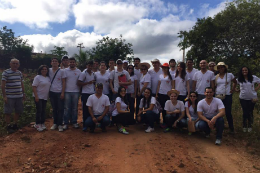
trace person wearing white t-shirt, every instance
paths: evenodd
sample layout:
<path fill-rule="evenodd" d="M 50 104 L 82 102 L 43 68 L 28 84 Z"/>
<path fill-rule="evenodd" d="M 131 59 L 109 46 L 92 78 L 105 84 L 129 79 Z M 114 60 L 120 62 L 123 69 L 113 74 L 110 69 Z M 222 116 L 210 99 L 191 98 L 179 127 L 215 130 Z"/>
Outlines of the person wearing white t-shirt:
<path fill-rule="evenodd" d="M 109 83 L 110 73 L 106 71 L 106 63 L 103 61 L 101 61 L 100 64 L 100 70 L 99 72 L 95 72 L 94 75 L 96 83 L 102 83 L 103 85 L 103 94 L 107 95 L 109 98 Z"/>
<path fill-rule="evenodd" d="M 215 145 L 220 145 L 221 144 L 222 136 L 224 128 L 224 121 L 223 117 L 225 114 L 225 109 L 224 105 L 220 99 L 216 98 L 213 97 L 214 93 L 213 89 L 210 87 L 206 87 L 205 92 L 205 99 L 199 101 L 197 108 L 197 111 L 199 119 L 200 119 L 198 123 L 198 129 L 204 131 L 207 138 L 208 137 L 209 137 L 211 129 L 215 128 L 216 126 L 216 140 Z"/>
<path fill-rule="evenodd" d="M 36 110 L 36 123 L 34 126 L 38 131 L 42 131 L 46 129 L 45 122 L 45 111 L 50 87 L 51 83 L 49 76 L 49 70 L 47 66 L 45 65 L 41 65 L 38 70 L 38 74 L 34 79 L 32 86 L 33 88 L 33 95 L 35 100 Z"/>
<path fill-rule="evenodd" d="M 87 117 L 91 116 L 90 115 L 88 108 L 86 104 L 89 97 L 91 95 L 95 93 L 94 89 L 94 85 L 95 81 L 94 72 L 92 71 L 93 65 L 93 61 L 88 61 L 86 64 L 86 70 L 81 73 L 77 82 L 78 86 L 81 86 L 82 88 L 81 98 L 83 114 L 83 129 L 81 130 L 85 131 L 87 130 L 84 122 L 86 121 Z"/>
<path fill-rule="evenodd" d="M 170 69 L 171 70 L 169 70 L 171 75 L 175 75 L 176 71 L 176 63 L 175 59 L 170 59 L 169 63 Z"/>
<path fill-rule="evenodd" d="M 114 69 L 115 71 L 115 60 L 111 59 L 109 61 L 109 65 L 108 63 L 109 67 L 107 70 L 107 72 L 110 74 Z M 113 93 L 110 87 L 110 79 L 109 82 L 109 97 L 110 103 L 112 101 Z"/>
<path fill-rule="evenodd" d="M 149 73 L 148 72 L 149 67 L 150 69 L 150 64 L 145 62 L 144 63 L 140 63 L 139 66 L 139 67 L 141 70 L 142 74 L 140 78 L 140 82 L 138 94 L 139 98 L 141 96 L 142 98 L 144 90 L 147 88 L 151 88 L 151 77 Z"/>
<path fill-rule="evenodd" d="M 185 118 L 184 120 L 185 112 L 184 102 L 177 100 L 178 96 L 180 92 L 177 90 L 173 89 L 169 91 L 167 93 L 170 98 L 170 100 L 166 101 L 164 109 L 166 110 L 165 122 L 167 126 L 167 127 L 164 131 L 165 133 L 171 131 L 172 129 L 172 127 L 177 127 L 181 128 L 187 126 L 187 122 Z"/>
<path fill-rule="evenodd" d="M 160 69 L 161 64 L 159 60 L 157 59 L 155 59 L 151 61 L 152 64 L 154 68 L 149 70 L 148 73 L 151 77 L 151 83 L 152 95 L 155 96 L 156 94 L 158 84 L 159 78 L 160 75 L 163 74 L 161 67 Z"/>
<path fill-rule="evenodd" d="M 191 123 L 194 123 L 195 127 L 195 131 L 197 128 L 197 124 L 199 123 L 195 123 L 200 119 L 198 119 L 197 110 L 198 101 L 197 99 L 198 95 L 197 93 L 192 91 L 191 93 L 190 91 L 190 95 L 189 98 L 185 103 L 185 109 L 187 117 L 188 126 L 188 128 Z M 189 135 L 193 134 L 191 133 L 193 132 L 189 132 Z"/>
<path fill-rule="evenodd" d="M 64 109 L 64 105 L 65 85 L 66 80 L 65 82 L 66 75 L 64 70 L 59 68 L 59 62 L 57 58 L 52 58 L 51 64 L 52 66 L 53 67 L 49 69 L 49 74 L 51 82 L 51 85 L 49 93 L 50 101 L 52 106 L 53 118 L 53 124 L 51 128 L 49 129 L 54 130 L 57 128 L 58 128 L 59 132 L 62 132 L 63 130 L 62 124 L 63 122 Z"/>
<path fill-rule="evenodd" d="M 108 115 L 107 115 L 109 108 L 110 102 L 108 96 L 107 96 L 102 93 L 103 91 L 103 84 L 101 83 L 97 83 L 95 89 L 96 93 L 91 95 L 88 99 L 86 104 L 88 107 L 89 112 L 91 116 L 87 117 L 85 124 L 87 128 L 90 127 L 90 133 L 93 133 L 95 129 L 96 125 L 96 124 L 100 123 L 100 126 L 102 130 L 102 132 L 106 132 L 106 126 L 108 126 L 110 122 L 110 119 Z"/>
<path fill-rule="evenodd" d="M 179 97 L 178 95 L 178 100 L 185 102 L 185 97 L 186 99 L 188 93 L 188 97 L 190 93 L 189 78 L 186 72 L 186 66 L 184 62 L 180 62 L 177 67 L 177 69 L 174 80 L 174 88 L 180 92 Z"/>
<path fill-rule="evenodd" d="M 260 80 L 257 76 L 253 75 L 252 76 L 251 70 L 247 67 L 245 66 L 241 68 L 238 74 L 238 83 L 240 87 L 240 93 L 239 97 L 241 106 L 243 111 L 243 132 L 250 132 L 252 131 L 253 119 L 253 113 L 254 107 L 258 99 L 257 96 L 257 92 L 260 87 Z M 256 86 L 255 88 L 255 84 L 258 84 L 257 88 Z"/>
<path fill-rule="evenodd" d="M 210 87 L 214 88 L 215 86 L 214 82 L 215 78 L 214 73 L 211 71 L 207 70 L 207 62 L 206 60 L 202 60 L 201 62 L 200 60 L 200 66 L 201 70 L 195 73 L 192 80 L 193 80 L 193 84 L 192 82 L 193 87 L 192 91 L 196 91 L 198 94 L 198 99 L 199 101 L 205 98 L 204 92 L 206 87 Z"/>
<path fill-rule="evenodd" d="M 168 63 L 164 63 L 161 67 L 163 72 L 164 73 L 160 75 L 159 78 L 156 94 L 156 98 L 158 98 L 158 100 L 162 108 L 164 108 L 165 104 L 166 101 L 169 100 L 169 96 L 167 95 L 168 91 L 169 91 L 174 88 L 174 76 L 170 74 L 169 69 L 169 65 Z M 162 123 L 161 127 L 164 128 L 166 127 L 165 120 L 166 111 L 164 109 L 162 110 L 163 124 Z"/>
<path fill-rule="evenodd" d="M 68 129 L 69 119 L 70 121 L 70 123 L 73 124 L 74 129 L 75 128 L 79 128 L 79 126 L 77 122 L 78 116 L 78 104 L 80 88 L 77 84 L 78 79 L 81 73 L 81 71 L 80 70 L 76 68 L 76 59 L 72 57 L 73 58 L 69 58 L 69 68 L 67 68 L 65 69 L 66 79 L 65 96 L 64 115 L 64 124 L 63 128 L 64 130 Z"/>
<path fill-rule="evenodd" d="M 215 82 L 215 87 L 216 87 L 215 91 L 216 95 L 215 97 L 222 99 L 222 101 L 225 107 L 225 112 L 226 116 L 229 126 L 230 132 L 233 133 L 234 131 L 233 121 L 232 112 L 232 94 L 235 90 L 237 83 L 237 82 L 233 74 L 227 72 L 228 66 L 223 62 L 219 62 L 214 68 L 220 72 L 216 75 Z M 233 83 L 232 90 L 231 87 L 231 83 Z"/>
<path fill-rule="evenodd" d="M 144 92 L 144 97 L 140 100 L 139 111 L 137 115 L 137 121 L 139 122 L 143 122 L 149 125 L 147 129 L 145 131 L 146 133 L 150 133 L 150 132 L 154 131 L 154 124 L 155 120 L 157 123 L 160 119 L 160 113 L 156 105 L 156 98 L 152 96 L 152 91 L 150 88 L 146 88 Z"/>
<path fill-rule="evenodd" d="M 187 74 L 189 78 L 190 92 L 193 91 L 192 84 L 192 80 L 194 75 L 198 70 L 194 68 L 193 67 L 193 63 L 194 65 L 193 60 L 194 59 L 187 59 L 186 62 L 187 69 L 186 70 Z"/>
<path fill-rule="evenodd" d="M 139 60 L 141 59 L 137 57 L 135 58 L 134 59 L 134 74 L 136 75 L 137 79 L 137 85 L 136 100 L 136 112 L 135 112 L 137 116 L 139 109 L 140 101 L 142 97 L 140 96 L 138 96 L 138 94 L 140 83 L 140 79 L 142 74 L 140 69 L 139 66 L 141 60 Z"/>
<path fill-rule="evenodd" d="M 130 76 L 131 81 L 131 85 L 128 86 L 127 91 L 127 100 L 128 98 L 130 112 L 134 114 L 134 107 L 136 95 L 137 89 L 137 80 L 138 82 L 136 75 L 134 73 L 134 66 L 132 65 L 128 65 L 127 70 Z"/>

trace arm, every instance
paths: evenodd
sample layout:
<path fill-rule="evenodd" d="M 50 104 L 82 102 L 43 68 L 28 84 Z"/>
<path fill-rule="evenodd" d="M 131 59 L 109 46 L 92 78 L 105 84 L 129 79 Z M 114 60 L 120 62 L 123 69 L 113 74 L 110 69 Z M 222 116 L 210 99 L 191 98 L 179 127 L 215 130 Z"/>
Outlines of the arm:
<path fill-rule="evenodd" d="M 198 111 L 197 114 L 198 112 L 198 118 L 208 123 L 209 127 L 210 125 L 210 120 L 208 120 L 204 115 L 203 117 L 203 113 Z"/>
<path fill-rule="evenodd" d="M 188 96 L 187 94 L 188 99 L 190 95 L 190 87 L 189 80 L 186 81 Z"/>
<path fill-rule="evenodd" d="M 4 80 L 2 80 L 2 84 L 1 89 L 2 89 L 2 93 L 5 103 L 7 103 L 6 90 L 5 92 L 6 81 Z"/>
<path fill-rule="evenodd" d="M 145 82 L 143 87 L 142 88 L 140 92 L 140 96 L 141 95 L 148 85 L 149 82 Z"/>
<path fill-rule="evenodd" d="M 62 90 L 61 94 L 60 99 L 64 99 L 64 96 L 66 84 L 66 78 L 62 78 Z"/>
<path fill-rule="evenodd" d="M 33 86 L 33 92 L 35 97 L 35 101 L 38 102 L 39 100 L 37 93 L 37 87 L 35 86 Z"/>
<path fill-rule="evenodd" d="M 175 89 L 175 80 L 173 80 L 171 81 L 172 87 L 172 89 Z"/>
<path fill-rule="evenodd" d="M 156 93 L 156 98 L 158 98 L 158 94 L 161 82 L 162 81 L 158 81 L 158 83 Z"/>
<path fill-rule="evenodd" d="M 210 84 L 211 82 L 211 86 L 215 92 L 215 80 L 211 80 Z"/>
<path fill-rule="evenodd" d="M 92 107 L 88 106 L 89 113 L 91 116 L 94 123 L 97 123 L 98 122 L 96 118 L 94 116 L 93 112 Z"/>
<path fill-rule="evenodd" d="M 179 109 L 175 109 L 175 110 L 171 112 L 166 110 L 166 114 L 177 114 L 181 112 Z"/>
<path fill-rule="evenodd" d="M 137 80 L 134 80 L 134 94 L 133 98 L 135 98 L 137 91 Z"/>
<path fill-rule="evenodd" d="M 115 94 L 118 93 L 114 90 L 113 86 L 113 82 L 112 84 L 113 80 L 111 78 L 110 81 L 110 87 L 113 93 Z"/>
<path fill-rule="evenodd" d="M 196 83 L 198 82 L 193 80 L 192 83 L 192 90 L 195 91 L 196 91 Z"/>
<path fill-rule="evenodd" d="M 260 83 L 258 83 L 258 85 L 255 89 L 256 92 L 260 87 Z"/>
<path fill-rule="evenodd" d="M 210 127 L 213 128 L 217 119 L 220 117 L 223 117 L 225 114 L 225 108 L 221 108 L 223 109 L 219 109 L 219 113 L 210 120 Z"/>
<path fill-rule="evenodd" d="M 126 82 L 119 82 L 119 85 L 131 85 L 131 79 L 130 79 Z"/>
<path fill-rule="evenodd" d="M 109 110 L 109 106 L 106 106 L 102 114 L 98 119 L 98 121 L 100 117 L 100 120 L 103 119 L 103 118 L 107 113 Z"/>
<path fill-rule="evenodd" d="M 143 110 L 143 112 L 145 112 L 151 110 L 152 111 L 155 105 L 154 104 L 150 104 L 149 108 Z"/>
<path fill-rule="evenodd" d="M 127 111 L 121 110 L 121 106 L 120 102 L 117 102 L 116 105 L 117 110 L 119 114 L 122 113 L 129 113 L 131 111 Z"/>
<path fill-rule="evenodd" d="M 90 84 L 94 83 L 92 82 L 94 81 L 84 82 L 83 82 L 79 80 L 77 82 L 78 87 L 79 86 L 84 86 Z"/>
<path fill-rule="evenodd" d="M 177 127 L 177 123 L 185 116 L 185 111 L 182 111 L 181 114 L 181 116 L 174 122 L 173 127 Z"/>
<path fill-rule="evenodd" d="M 186 114 L 190 121 L 191 121 L 191 116 L 189 110 L 189 108 L 187 107 L 184 109 L 186 110 Z"/>
<path fill-rule="evenodd" d="M 237 80 L 235 78 L 231 81 L 233 82 L 232 88 L 233 89 L 229 92 L 232 93 L 236 90 L 237 83 Z"/>

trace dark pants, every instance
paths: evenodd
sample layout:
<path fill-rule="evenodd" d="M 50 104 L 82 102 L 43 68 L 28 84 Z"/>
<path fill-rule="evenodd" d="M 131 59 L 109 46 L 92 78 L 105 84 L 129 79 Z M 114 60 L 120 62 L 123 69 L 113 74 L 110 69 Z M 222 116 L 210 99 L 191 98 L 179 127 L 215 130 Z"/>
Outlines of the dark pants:
<path fill-rule="evenodd" d="M 81 98 L 82 103 L 83 117 L 83 122 L 87 121 L 86 120 L 90 115 L 88 108 L 88 106 L 86 106 L 87 101 L 90 95 L 93 95 L 91 94 L 82 93 Z M 83 123 L 83 127 L 85 127 L 85 123 Z"/>
<path fill-rule="evenodd" d="M 179 118 L 179 114 L 167 114 L 165 117 L 165 122 L 167 126 L 167 127 L 171 128 L 175 121 Z M 180 128 L 187 127 L 187 120 L 186 118 L 182 118 L 177 124 L 177 127 Z"/>
<path fill-rule="evenodd" d="M 162 111 L 163 123 L 167 123 L 165 121 L 166 111 L 164 110 L 165 104 L 166 101 L 170 99 L 168 95 L 162 94 L 158 94 L 158 100 L 162 108 Z"/>
<path fill-rule="evenodd" d="M 223 117 L 219 117 L 216 121 L 215 125 L 216 129 L 216 139 L 222 139 L 222 136 L 224 128 L 224 121 Z M 207 122 L 202 120 L 199 120 L 198 125 L 198 129 L 204 131 L 206 135 L 209 135 L 211 130 L 209 127 Z M 206 118 L 210 120 L 212 119 L 210 118 Z"/>
<path fill-rule="evenodd" d="M 136 115 L 139 115 L 138 114 L 139 110 L 140 102 L 143 97 L 142 95 L 140 96 L 139 97 L 136 93 Z M 137 120 L 137 116 L 136 116 L 136 120 Z"/>
<path fill-rule="evenodd" d="M 253 120 L 253 112 L 255 104 L 256 103 L 254 103 L 250 100 L 248 100 L 240 99 L 240 103 L 243 111 L 243 127 L 246 128 L 252 128 Z"/>
<path fill-rule="evenodd" d="M 125 127 L 126 125 L 133 124 L 133 113 L 121 113 L 119 114 L 115 115 L 117 116 L 112 116 L 113 122 L 115 122 L 118 127 L 120 124 Z"/>
<path fill-rule="evenodd" d="M 177 100 L 182 101 L 185 105 L 185 100 L 187 96 L 185 95 L 179 95 L 177 99 Z"/>
<path fill-rule="evenodd" d="M 63 121 L 64 109 L 64 99 L 60 99 L 61 93 L 51 92 L 51 91 L 49 92 L 50 102 L 51 102 L 53 115 L 54 123 L 55 124 L 59 126 L 62 125 Z"/>
<path fill-rule="evenodd" d="M 135 98 L 131 97 L 131 94 L 129 93 L 127 93 L 127 97 L 129 104 L 129 108 L 131 113 L 134 114 L 134 110 Z"/>
<path fill-rule="evenodd" d="M 113 93 L 111 89 L 109 89 L 109 97 L 108 95 L 110 103 L 112 102 Z"/>
<path fill-rule="evenodd" d="M 232 131 L 234 131 L 233 121 L 232 112 L 231 114 L 232 108 L 232 93 L 231 95 L 227 95 L 226 94 L 225 99 L 222 100 L 223 103 L 225 107 L 225 111 L 227 120 L 229 125 L 229 129 Z"/>
<path fill-rule="evenodd" d="M 157 122 L 160 118 L 160 114 L 157 114 L 152 111 L 148 111 L 144 114 L 141 114 L 141 120 L 143 123 L 150 124 L 148 125 L 152 128 L 154 128 L 154 122 Z"/>
<path fill-rule="evenodd" d="M 45 112 L 47 100 L 39 99 L 39 101 L 34 103 L 36 104 L 36 124 L 43 124 L 45 121 Z"/>
<path fill-rule="evenodd" d="M 91 116 L 90 116 L 88 117 L 87 118 L 85 122 L 84 121 L 85 127 L 89 128 L 87 127 L 89 127 L 94 130 L 96 126 L 96 125 L 93 121 Z M 101 124 L 101 128 L 104 128 L 109 125 L 110 121 L 110 119 L 108 115 L 105 115 L 102 120 L 101 120 L 97 122 Z M 102 115 L 94 115 L 95 118 L 97 118 Z"/>
<path fill-rule="evenodd" d="M 197 97 L 198 101 L 198 102 L 206 97 L 205 96 L 205 95 L 198 94 L 198 99 Z"/>

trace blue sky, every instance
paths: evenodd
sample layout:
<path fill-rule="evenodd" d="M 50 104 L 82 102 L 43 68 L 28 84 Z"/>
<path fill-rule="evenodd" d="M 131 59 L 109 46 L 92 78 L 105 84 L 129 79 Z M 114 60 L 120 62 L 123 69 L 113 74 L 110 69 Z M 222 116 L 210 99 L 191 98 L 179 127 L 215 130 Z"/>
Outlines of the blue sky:
<path fill-rule="evenodd" d="M 78 52 L 76 45 L 82 42 L 87 49 L 95 46 L 95 42 L 103 36 L 118 37 L 121 33 L 128 42 L 133 43 L 134 54 L 144 60 L 149 60 L 155 58 L 166 60 L 170 58 L 180 59 L 182 54 L 177 46 L 179 40 L 176 34 L 181 30 L 187 30 L 192 27 L 198 18 L 210 16 L 212 17 L 223 9 L 226 1 L 220 0 L 123 0 L 50 0 L 0 0 L 0 26 L 6 26 L 14 31 L 17 35 L 29 40 L 29 44 L 33 45 L 35 52 L 43 52 L 48 53 L 55 46 L 64 46 L 69 53 L 70 56 Z"/>

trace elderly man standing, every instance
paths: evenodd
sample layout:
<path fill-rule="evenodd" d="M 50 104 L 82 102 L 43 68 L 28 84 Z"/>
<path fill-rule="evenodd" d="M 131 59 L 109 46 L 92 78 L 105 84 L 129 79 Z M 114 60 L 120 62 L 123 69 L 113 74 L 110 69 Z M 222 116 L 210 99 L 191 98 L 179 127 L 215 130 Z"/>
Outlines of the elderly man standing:
<path fill-rule="evenodd" d="M 5 121 L 7 125 L 7 129 L 8 133 L 12 133 L 13 131 L 18 129 L 17 124 L 19 117 L 19 116 L 23 111 L 23 101 L 25 98 L 23 80 L 22 74 L 18 69 L 20 65 L 19 60 L 17 59 L 11 59 L 10 64 L 10 69 L 5 70 L 2 74 L 2 92 L 4 100 L 4 105 Z M 9 124 L 11 123 L 11 115 L 13 111 L 14 108 L 15 110 L 15 114 L 13 120 L 13 124 Z"/>
<path fill-rule="evenodd" d="M 155 59 L 151 61 L 154 68 L 148 71 L 148 72 L 151 77 L 151 84 L 152 94 L 155 98 L 156 94 L 157 88 L 159 80 L 159 77 L 162 73 L 163 75 L 162 70 L 160 67 L 161 65 L 159 60 L 157 59 Z"/>

